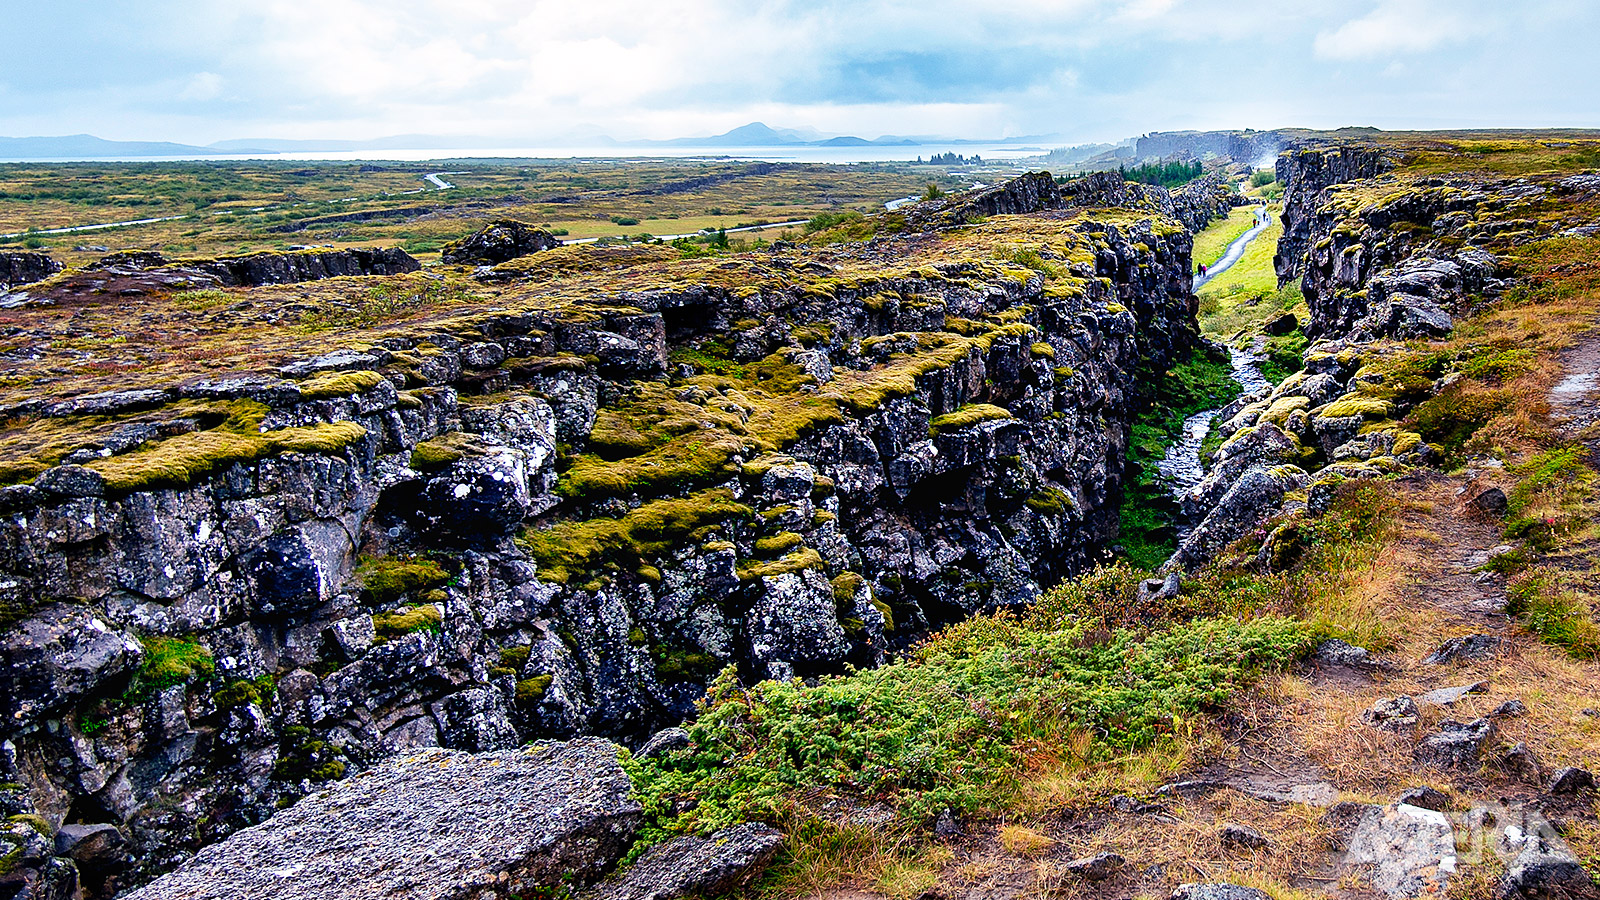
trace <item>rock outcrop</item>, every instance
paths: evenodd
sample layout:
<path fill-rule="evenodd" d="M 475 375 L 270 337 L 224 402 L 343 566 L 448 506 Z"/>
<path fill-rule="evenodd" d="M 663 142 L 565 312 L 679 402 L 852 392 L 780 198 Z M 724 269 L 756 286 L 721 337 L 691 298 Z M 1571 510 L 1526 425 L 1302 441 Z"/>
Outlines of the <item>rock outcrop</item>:
<path fill-rule="evenodd" d="M 40 281 L 62 270 L 62 264 L 43 253 L 0 251 L 0 291 Z"/>
<path fill-rule="evenodd" d="M 547 231 L 513 220 L 497 220 L 486 225 L 469 237 L 448 244 L 441 250 L 441 261 L 447 264 L 473 264 L 494 265 L 537 252 L 552 249 L 561 245 L 560 241 Z"/>
<path fill-rule="evenodd" d="M 1129 427 L 1142 401 L 1139 371 L 1165 368 L 1195 346 L 1187 231 L 1166 216 L 1074 210 L 846 245 L 674 263 L 578 299 L 538 297 L 549 279 L 504 281 L 498 304 L 408 329 L 391 327 L 244 373 L 133 382 L 79 395 L 11 392 L 0 421 L 41 421 L 74 439 L 44 459 L 8 458 L 13 484 L 0 490 L 0 596 L 9 694 L 0 780 L 24 783 L 42 819 L 119 828 L 131 863 L 120 884 L 138 884 L 275 810 L 395 754 L 433 746 L 489 752 L 536 739 L 598 734 L 635 742 L 685 717 L 713 674 L 732 665 L 746 678 L 812 676 L 880 662 L 890 642 L 982 610 L 1028 602 L 1054 581 L 1091 565 L 1114 538 Z M 120 257 L 80 277 L 178 275 L 161 259 Z M 1018 264 L 992 250 L 1021 240 L 1040 255 Z M 95 650 L 73 666 L 56 662 L 67 645 Z M 366 296 L 370 286 L 330 284 L 325 291 Z"/>
<path fill-rule="evenodd" d="M 247 897 L 263 900 L 479 900 L 516 897 L 564 886 L 583 886 L 608 872 L 629 846 L 643 816 L 613 744 L 593 739 L 476 756 L 440 749 L 399 756 L 278 813 L 263 824 L 239 832 L 152 883 L 125 896 L 126 900 L 230 900 Z"/>
<path fill-rule="evenodd" d="M 79 270 L 68 271 L 23 290 L 13 290 L 0 299 L 0 306 L 51 305 L 63 302 L 81 302 L 88 296 L 137 297 L 158 293 L 299 283 L 346 276 L 385 276 L 420 271 L 420 263 L 399 248 L 318 249 L 261 252 L 241 256 L 210 259 L 170 259 L 154 251 L 130 251 L 111 254 Z"/>

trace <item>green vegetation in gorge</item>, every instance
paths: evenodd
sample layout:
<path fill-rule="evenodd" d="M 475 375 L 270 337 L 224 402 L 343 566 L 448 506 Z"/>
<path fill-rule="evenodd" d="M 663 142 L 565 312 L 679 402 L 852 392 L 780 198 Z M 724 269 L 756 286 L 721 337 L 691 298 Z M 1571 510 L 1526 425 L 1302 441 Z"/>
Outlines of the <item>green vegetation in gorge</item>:
<path fill-rule="evenodd" d="M 1004 613 L 970 620 L 935 636 L 908 661 L 849 676 L 826 678 L 811 688 L 799 682 L 764 682 L 742 690 L 731 669 L 714 681 L 690 730 L 692 749 L 685 754 L 632 762 L 631 769 L 652 824 L 646 841 L 673 833 L 705 832 L 750 819 L 789 819 L 800 791 L 820 787 L 889 800 L 906 820 L 923 822 L 945 807 L 964 813 L 996 808 L 1017 791 L 1026 746 L 1034 742 L 1067 743 L 1079 729 L 1101 730 L 1106 736 L 1096 756 L 1148 745 L 1188 716 L 1223 700 L 1263 669 L 1284 665 L 1306 647 L 1308 631 L 1290 620 L 1268 616 L 1241 623 L 1226 619 L 1196 621 L 1145 635 L 1124 628 L 1104 633 L 1088 622 L 1051 619 L 1060 607 L 1048 601 L 1021 618 Z"/>
<path fill-rule="evenodd" d="M 1157 464 L 1165 455 L 1168 447 L 1181 436 L 1185 418 L 1198 412 L 1227 404 L 1241 393 L 1226 353 L 1213 355 L 1204 345 L 1191 358 L 1159 377 L 1149 378 L 1145 383 L 1153 385 L 1150 407 L 1136 420 L 1131 429 L 1123 500 L 1120 512 L 1119 539 L 1130 562 L 1145 568 L 1155 568 L 1176 550 L 1174 525 L 1178 511 L 1166 484 L 1160 479 Z"/>

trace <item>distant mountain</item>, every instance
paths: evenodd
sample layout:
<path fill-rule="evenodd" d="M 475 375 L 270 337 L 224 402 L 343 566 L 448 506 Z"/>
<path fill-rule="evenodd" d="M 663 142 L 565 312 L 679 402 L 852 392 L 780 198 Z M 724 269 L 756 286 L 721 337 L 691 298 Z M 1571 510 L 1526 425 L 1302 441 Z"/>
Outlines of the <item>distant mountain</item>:
<path fill-rule="evenodd" d="M 112 141 L 85 134 L 68 136 L 12 138 L 0 137 L 0 159 L 80 159 L 208 155 L 223 152 L 215 149 L 167 142 Z"/>
<path fill-rule="evenodd" d="M 718 135 L 707 137 L 693 137 L 679 138 L 662 141 L 640 141 L 635 143 L 703 147 L 770 147 L 803 144 L 810 142 L 798 133 L 787 129 L 781 130 L 772 128 L 760 122 L 753 122 Z"/>

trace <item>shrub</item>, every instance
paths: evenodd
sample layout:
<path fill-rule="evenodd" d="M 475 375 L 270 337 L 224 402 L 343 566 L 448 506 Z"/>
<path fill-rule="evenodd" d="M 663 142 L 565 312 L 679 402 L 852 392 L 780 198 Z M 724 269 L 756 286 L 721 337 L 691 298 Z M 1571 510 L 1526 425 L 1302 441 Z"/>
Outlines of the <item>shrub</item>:
<path fill-rule="evenodd" d="M 746 820 L 779 818 L 801 792 L 818 790 L 889 803 L 908 821 L 924 821 L 945 807 L 960 813 L 986 808 L 1013 795 L 1022 775 L 1026 749 L 1042 741 L 1061 741 L 1080 728 L 1097 732 L 1105 749 L 1147 746 L 1182 717 L 1222 701 L 1264 669 L 1283 665 L 1303 651 L 1309 638 L 1302 626 L 1284 619 L 1207 620 L 1139 637 L 1128 629 L 1097 635 L 1085 623 L 1058 630 L 1037 630 L 1011 614 L 1002 613 L 971 619 L 931 639 L 907 661 L 848 676 L 826 677 L 814 684 L 768 681 L 742 689 L 731 666 L 714 680 L 689 731 L 692 742 L 688 752 L 627 762 L 648 818 L 647 842 L 685 831 L 704 833 Z"/>
<path fill-rule="evenodd" d="M 1493 418 L 1507 409 L 1512 401 L 1508 393 L 1501 390 L 1489 390 L 1462 382 L 1421 403 L 1407 416 L 1405 423 L 1408 428 L 1421 434 L 1424 439 L 1443 448 L 1451 455 L 1459 453 L 1467 441 Z"/>
<path fill-rule="evenodd" d="M 1575 658 L 1591 659 L 1600 654 L 1600 632 L 1588 607 L 1580 597 L 1563 586 L 1560 572 L 1546 567 L 1537 567 L 1513 576 L 1507 583 L 1507 613 L 1520 618 L 1527 629 L 1544 641 L 1562 648 Z"/>

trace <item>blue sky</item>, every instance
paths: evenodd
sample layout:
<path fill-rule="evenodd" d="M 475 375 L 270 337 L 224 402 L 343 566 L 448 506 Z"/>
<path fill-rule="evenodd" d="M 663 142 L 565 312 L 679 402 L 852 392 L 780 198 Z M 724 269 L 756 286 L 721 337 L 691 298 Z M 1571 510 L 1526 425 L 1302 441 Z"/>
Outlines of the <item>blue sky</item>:
<path fill-rule="evenodd" d="M 988 0 L 982 2 L 834 0 L 536 0 L 0 0 L 8 35 L 0 66 L 0 136 L 89 133 L 109 138 L 207 143 L 232 137 L 363 138 L 410 132 L 536 140 L 601 132 L 623 139 L 716 133 L 752 120 L 874 137 L 886 133 L 989 137 L 1050 132 L 1086 142 L 1179 128 L 1374 125 L 1386 128 L 1600 126 L 1600 1 L 1570 0 Z"/>

